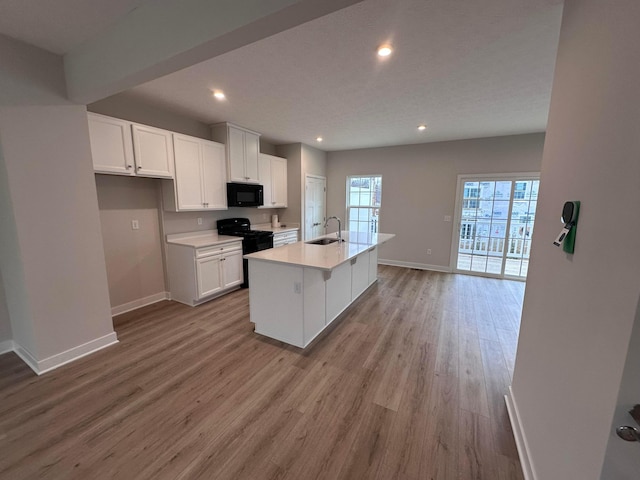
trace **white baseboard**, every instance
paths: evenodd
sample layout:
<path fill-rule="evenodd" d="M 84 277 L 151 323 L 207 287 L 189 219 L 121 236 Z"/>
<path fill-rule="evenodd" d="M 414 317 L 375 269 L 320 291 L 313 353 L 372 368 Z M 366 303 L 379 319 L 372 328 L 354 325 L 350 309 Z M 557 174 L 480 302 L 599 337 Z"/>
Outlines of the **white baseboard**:
<path fill-rule="evenodd" d="M 529 449 L 525 434 L 521 423 L 518 409 L 512 388 L 509 385 L 509 391 L 505 398 L 506 405 L 516 444 L 519 457 L 525 480 L 537 480 L 529 452 Z"/>
<path fill-rule="evenodd" d="M 440 272 L 447 273 L 451 273 L 452 269 L 448 266 L 434 265 L 426 264 L 411 262 L 398 261 L 394 260 L 383 259 L 379 259 L 377 263 L 384 265 L 395 266 L 418 269 L 423 270 L 427 270 Z"/>
<path fill-rule="evenodd" d="M 111 308 L 111 315 L 116 316 L 160 301 L 166 300 L 170 300 L 170 296 L 169 292 L 161 292 L 156 294 L 155 294 L 139 299 Z"/>
<path fill-rule="evenodd" d="M 14 351 L 14 345 L 12 340 L 7 340 L 0 342 L 0 355 L 7 353 L 11 351 Z"/>
<path fill-rule="evenodd" d="M 42 360 L 37 360 L 29 351 L 18 344 L 14 340 L 13 344 L 15 352 L 38 376 L 102 349 L 112 345 L 118 343 L 117 334 L 113 332 L 108 334 L 49 357 Z"/>

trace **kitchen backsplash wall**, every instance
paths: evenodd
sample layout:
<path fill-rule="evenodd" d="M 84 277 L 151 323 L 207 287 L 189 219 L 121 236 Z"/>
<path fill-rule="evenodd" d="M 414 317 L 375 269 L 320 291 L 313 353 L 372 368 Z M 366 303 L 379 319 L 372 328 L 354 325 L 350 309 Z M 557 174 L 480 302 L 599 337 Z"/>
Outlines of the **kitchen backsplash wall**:
<path fill-rule="evenodd" d="M 270 223 L 271 219 L 271 215 L 284 211 L 284 209 L 267 209 L 231 207 L 227 210 L 223 210 L 212 212 L 173 212 L 163 211 L 162 214 L 165 235 L 195 231 L 216 229 L 216 221 L 220 219 L 235 217 L 243 217 L 248 218 L 252 224 Z M 198 218 L 202 218 L 202 225 L 198 225 Z"/>

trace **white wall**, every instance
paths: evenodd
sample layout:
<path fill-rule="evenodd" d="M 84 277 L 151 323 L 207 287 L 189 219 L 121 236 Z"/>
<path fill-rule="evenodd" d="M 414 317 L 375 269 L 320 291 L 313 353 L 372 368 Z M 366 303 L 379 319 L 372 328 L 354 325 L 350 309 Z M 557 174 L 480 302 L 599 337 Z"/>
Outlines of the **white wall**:
<path fill-rule="evenodd" d="M 542 167 L 541 187 L 512 390 L 536 478 L 540 480 L 571 479 L 599 479 L 640 292 L 640 225 L 637 211 L 640 201 L 640 94 L 636 80 L 640 77 L 640 28 L 640 1 L 620 0 L 613 5 L 605 0 L 567 0 L 565 4 Z M 574 255 L 568 255 L 551 244 L 561 225 L 559 219 L 563 203 L 568 200 L 582 201 Z"/>
<path fill-rule="evenodd" d="M 164 294 L 166 290 L 163 265 L 158 198 L 159 180 L 148 178 L 137 178 L 113 175 L 95 175 L 102 233 L 109 288 L 110 302 L 112 309 L 141 299 Z M 132 220 L 138 220 L 139 230 L 132 230 Z"/>
<path fill-rule="evenodd" d="M 71 105 L 65 97 L 61 58 L 4 37 L 0 39 L 0 127 L 0 267 L 13 338 L 22 354 L 34 369 L 41 371 L 115 341 L 109 310 L 108 293 L 95 186 L 92 170 L 85 107 Z"/>
<path fill-rule="evenodd" d="M 327 173 L 327 153 L 323 151 L 305 144 L 299 143 L 294 144 L 282 145 L 276 146 L 276 155 L 287 158 L 288 160 L 288 208 L 281 210 L 279 214 L 281 223 L 297 223 L 301 225 L 300 238 L 304 238 L 305 187 L 306 175 L 317 175 L 326 177 Z"/>
<path fill-rule="evenodd" d="M 301 183 L 302 173 L 302 144 L 296 143 L 296 144 L 282 145 L 276 146 L 276 155 L 287 158 L 287 171 L 288 207 L 280 213 L 280 221 L 283 223 L 298 223 L 302 225 L 301 221 L 302 215 L 302 203 L 303 199 Z"/>
<path fill-rule="evenodd" d="M 85 108 L 81 106 L 30 107 L 3 108 L 0 112 L 0 134 L 19 249 L 13 252 L 21 262 L 25 290 L 21 299 L 14 299 L 6 283 L 15 279 L 4 277 L 15 340 L 26 349 L 38 362 L 78 346 L 113 333 L 109 310 L 108 293 L 95 186 L 92 169 Z M 22 308 L 10 305 L 15 301 L 27 302 L 28 309 L 21 317 L 12 315 Z M 23 321 L 30 323 L 33 335 L 22 336 Z"/>
<path fill-rule="evenodd" d="M 4 282 L 1 274 L 0 277 L 0 353 L 4 350 L 2 346 L 3 344 L 7 345 L 6 342 L 12 340 L 11 322 L 7 306 L 4 286 Z"/>
<path fill-rule="evenodd" d="M 397 234 L 394 240 L 382 246 L 380 252 L 380 259 L 407 263 L 422 267 L 443 270 L 449 270 L 453 223 L 444 221 L 444 215 L 454 215 L 457 175 L 484 173 L 539 172 L 540 168 L 544 138 L 543 133 L 501 137 L 333 152 L 328 153 L 327 215 L 337 215 L 346 220 L 346 177 L 350 175 L 382 175 L 382 205 L 379 228 L 381 232 Z M 431 256 L 425 252 L 428 248 L 432 250 Z"/>

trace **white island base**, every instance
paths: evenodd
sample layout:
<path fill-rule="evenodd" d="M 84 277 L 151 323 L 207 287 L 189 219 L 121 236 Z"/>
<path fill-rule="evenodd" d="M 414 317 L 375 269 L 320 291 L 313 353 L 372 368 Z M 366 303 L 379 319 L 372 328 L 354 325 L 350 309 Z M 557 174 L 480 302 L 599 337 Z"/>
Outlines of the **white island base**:
<path fill-rule="evenodd" d="M 249 276 L 250 314 L 256 333 L 302 348 L 308 346 L 312 341 L 377 279 L 378 245 L 395 236 L 388 234 L 378 234 L 366 244 L 345 242 L 341 245 L 311 245 L 300 242 L 288 246 L 247 255 L 249 262 Z"/>

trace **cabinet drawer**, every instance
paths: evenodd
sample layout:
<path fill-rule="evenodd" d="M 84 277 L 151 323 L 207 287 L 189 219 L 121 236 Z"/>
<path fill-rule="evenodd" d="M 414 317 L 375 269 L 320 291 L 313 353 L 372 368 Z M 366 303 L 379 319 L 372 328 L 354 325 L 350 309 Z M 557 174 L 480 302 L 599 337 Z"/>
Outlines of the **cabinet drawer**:
<path fill-rule="evenodd" d="M 232 252 L 238 251 L 242 251 L 242 242 L 238 242 L 234 243 L 201 248 L 196 249 L 196 259 L 203 258 L 215 255 L 226 254 Z"/>

